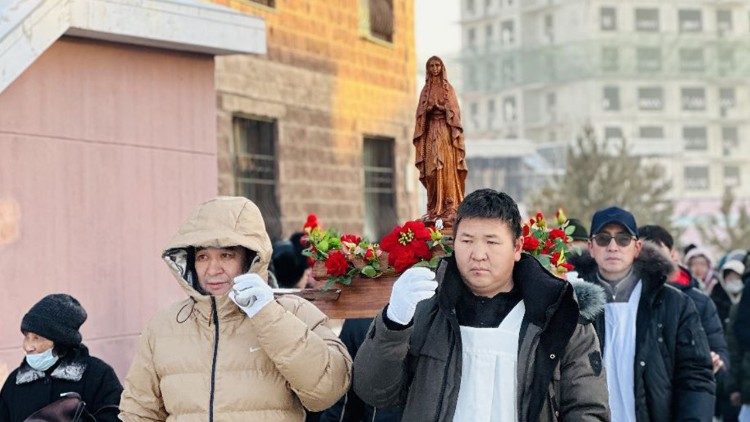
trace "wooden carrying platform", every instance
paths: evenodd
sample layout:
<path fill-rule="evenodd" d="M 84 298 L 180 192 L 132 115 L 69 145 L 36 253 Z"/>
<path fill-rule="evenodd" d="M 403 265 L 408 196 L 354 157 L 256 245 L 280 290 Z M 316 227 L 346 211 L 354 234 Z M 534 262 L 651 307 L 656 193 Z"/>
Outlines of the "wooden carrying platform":
<path fill-rule="evenodd" d="M 314 289 L 280 289 L 275 291 L 275 295 L 293 294 L 303 297 L 317 307 L 331 319 L 374 318 L 385 306 L 389 301 L 392 287 L 398 277 L 381 277 L 373 279 L 360 277 L 355 277 L 350 286 L 342 286 L 335 283 L 330 290 Z"/>

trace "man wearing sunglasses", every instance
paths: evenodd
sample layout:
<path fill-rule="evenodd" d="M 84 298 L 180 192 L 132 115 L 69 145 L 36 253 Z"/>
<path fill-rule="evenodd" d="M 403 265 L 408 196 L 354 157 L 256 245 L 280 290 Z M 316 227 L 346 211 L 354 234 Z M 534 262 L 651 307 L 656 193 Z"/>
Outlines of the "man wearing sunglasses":
<path fill-rule="evenodd" d="M 582 279 L 603 287 L 607 293 L 607 304 L 604 311 L 594 323 L 602 347 L 607 378 L 610 408 L 613 421 L 712 421 L 715 387 L 708 343 L 692 299 L 665 283 L 674 268 L 672 262 L 652 245 L 644 245 L 640 239 L 634 215 L 616 206 L 596 211 L 592 219 L 588 253 L 570 258 Z"/>

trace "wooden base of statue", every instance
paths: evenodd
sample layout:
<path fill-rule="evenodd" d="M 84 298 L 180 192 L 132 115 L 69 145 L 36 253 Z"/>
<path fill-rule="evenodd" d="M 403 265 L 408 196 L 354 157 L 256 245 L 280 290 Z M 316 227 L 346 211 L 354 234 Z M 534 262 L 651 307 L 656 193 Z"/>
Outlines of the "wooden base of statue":
<path fill-rule="evenodd" d="M 285 294 L 294 294 L 304 298 L 313 304 L 331 319 L 374 318 L 385 306 L 389 301 L 392 287 L 398 277 L 385 277 L 373 278 L 355 277 L 350 285 L 346 286 L 335 284 L 328 290 L 324 290 L 325 279 L 317 280 L 320 288 L 310 289 L 300 289 L 296 291 L 290 291 Z"/>

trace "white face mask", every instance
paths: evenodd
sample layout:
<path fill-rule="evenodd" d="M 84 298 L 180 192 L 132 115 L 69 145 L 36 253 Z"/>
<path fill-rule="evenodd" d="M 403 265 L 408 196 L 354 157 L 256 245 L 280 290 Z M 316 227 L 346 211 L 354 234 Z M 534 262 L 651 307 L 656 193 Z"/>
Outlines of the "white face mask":
<path fill-rule="evenodd" d="M 738 294 L 743 291 L 744 287 L 744 285 L 741 280 L 733 280 L 725 282 L 725 286 L 724 286 L 727 293 L 735 295 Z"/>
<path fill-rule="evenodd" d="M 44 372 L 52 366 L 58 361 L 59 357 L 53 354 L 53 349 L 51 348 L 46 351 L 41 353 L 33 354 L 27 354 L 25 358 L 28 364 L 35 370 Z"/>

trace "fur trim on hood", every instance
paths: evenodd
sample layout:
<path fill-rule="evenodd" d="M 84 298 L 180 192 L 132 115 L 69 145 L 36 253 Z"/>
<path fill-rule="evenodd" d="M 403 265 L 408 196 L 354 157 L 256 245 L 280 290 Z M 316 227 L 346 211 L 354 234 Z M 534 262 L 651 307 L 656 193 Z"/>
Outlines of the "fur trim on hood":
<path fill-rule="evenodd" d="M 644 242 L 640 253 L 634 262 L 634 269 L 644 282 L 644 291 L 649 291 L 664 284 L 675 269 L 675 265 L 670 259 L 654 246 Z M 572 264 L 582 279 L 588 282 L 595 282 L 598 269 L 598 265 L 588 251 L 584 251 L 581 255 L 572 255 L 568 257 L 568 262 Z"/>
<path fill-rule="evenodd" d="M 570 281 L 575 293 L 575 297 L 579 306 L 579 312 L 582 322 L 588 323 L 594 321 L 603 312 L 606 301 L 606 295 L 604 290 L 601 286 L 579 279 Z"/>

